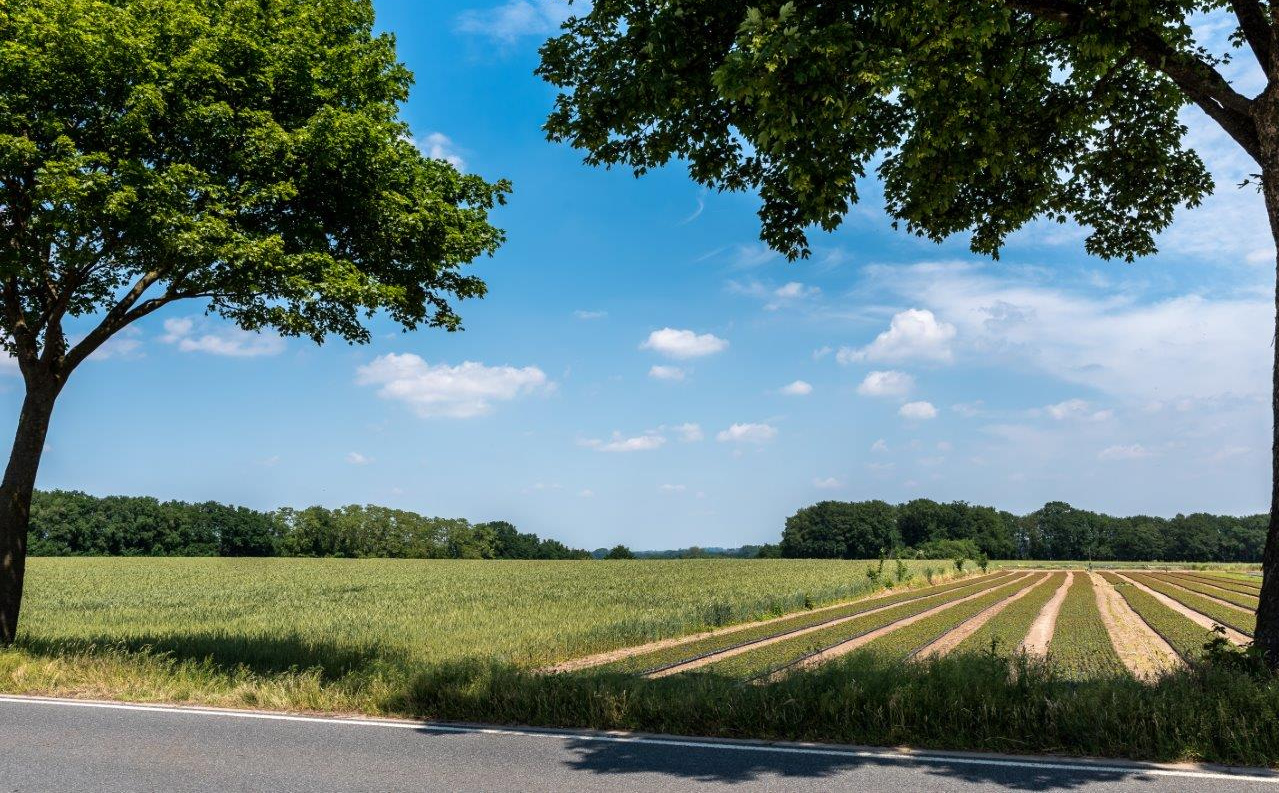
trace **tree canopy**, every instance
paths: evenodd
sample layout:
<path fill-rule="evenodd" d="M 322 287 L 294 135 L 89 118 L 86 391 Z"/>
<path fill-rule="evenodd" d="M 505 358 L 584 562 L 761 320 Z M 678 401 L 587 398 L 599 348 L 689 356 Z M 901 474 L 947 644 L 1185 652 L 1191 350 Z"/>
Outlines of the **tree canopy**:
<path fill-rule="evenodd" d="M 996 255 L 1008 234 L 1037 217 L 1086 226 L 1090 254 L 1129 258 L 1154 251 L 1154 234 L 1168 225 L 1177 206 L 1196 204 L 1214 186 L 1199 157 L 1185 145 L 1178 109 L 1194 100 L 1222 119 L 1232 119 L 1242 99 L 1212 70 L 1219 60 L 1196 46 L 1186 16 L 1213 3 L 1075 2 L 1068 0 L 988 0 L 958 4 L 939 0 L 824 2 L 820 0 L 689 0 L 659 4 L 629 0 L 598 0 L 543 46 L 540 75 L 562 89 L 546 125 L 549 138 L 584 149 L 588 164 L 631 167 L 638 175 L 676 159 L 686 161 L 692 178 L 712 189 L 758 192 L 763 240 L 792 257 L 809 254 L 806 226 L 834 229 L 860 197 L 858 180 L 872 171 L 882 180 L 886 209 L 911 232 L 938 240 L 958 232 L 970 232 L 972 250 Z M 1238 136 L 1255 145 L 1255 136 L 1240 129 Z"/>

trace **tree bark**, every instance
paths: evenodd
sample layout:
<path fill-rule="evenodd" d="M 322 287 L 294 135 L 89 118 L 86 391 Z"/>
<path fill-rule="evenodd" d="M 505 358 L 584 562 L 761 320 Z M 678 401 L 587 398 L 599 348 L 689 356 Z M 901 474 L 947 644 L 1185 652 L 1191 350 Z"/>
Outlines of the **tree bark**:
<path fill-rule="evenodd" d="M 1263 579 L 1256 616 L 1254 645 L 1263 651 L 1270 666 L 1279 668 L 1279 254 L 1276 263 L 1275 309 L 1276 335 L 1272 340 L 1272 487 L 1267 538 L 1262 561 Z M 1256 101 L 1254 116 L 1261 145 L 1261 184 L 1270 228 L 1279 253 L 1279 97 L 1273 81 Z"/>
<path fill-rule="evenodd" d="M 49 385 L 34 385 L 29 382 L 21 411 L 8 465 L 0 485 L 0 646 L 11 644 L 16 637 L 23 589 L 31 499 L 57 393 L 56 387 Z"/>

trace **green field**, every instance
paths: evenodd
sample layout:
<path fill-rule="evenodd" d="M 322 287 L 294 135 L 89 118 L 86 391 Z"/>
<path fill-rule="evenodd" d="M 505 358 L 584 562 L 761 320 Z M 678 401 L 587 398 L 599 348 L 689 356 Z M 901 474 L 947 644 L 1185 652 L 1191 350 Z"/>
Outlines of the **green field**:
<path fill-rule="evenodd" d="M 700 734 L 1002 750 L 1049 750 L 1133 757 L 1279 763 L 1279 736 L 1262 726 L 1279 720 L 1279 683 L 1199 661 L 1207 632 L 1110 572 L 1104 575 L 1135 610 L 1133 617 L 1165 637 L 1190 665 L 1154 681 L 1140 681 L 1119 664 L 1097 610 L 1089 577 L 1077 572 L 1044 661 L 1013 652 L 1066 576 L 1003 568 L 953 579 L 953 564 L 910 562 L 906 579 L 888 586 L 867 576 L 877 562 L 814 560 L 720 560 L 520 562 L 427 560 L 64 558 L 31 560 L 20 642 L 0 653 L 0 690 L 11 692 Z M 977 618 L 989 619 L 947 656 L 916 660 L 920 648 Z M 547 666 L 609 650 L 633 655 L 569 672 L 547 673 Z M 1206 596 L 1136 572 L 1182 604 L 1206 610 Z M 1219 572 L 1202 572 L 1188 583 L 1237 585 Z M 657 650 L 627 650 L 661 638 L 675 643 Z M 652 680 L 646 672 L 673 664 L 668 676 Z M 686 642 L 677 638 L 711 629 L 718 633 Z"/>

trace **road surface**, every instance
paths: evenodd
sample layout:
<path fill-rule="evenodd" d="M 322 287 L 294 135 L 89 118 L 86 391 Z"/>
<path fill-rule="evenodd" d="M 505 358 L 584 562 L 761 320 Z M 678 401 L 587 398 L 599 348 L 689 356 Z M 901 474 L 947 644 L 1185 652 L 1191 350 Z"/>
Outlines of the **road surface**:
<path fill-rule="evenodd" d="M 269 791 L 283 793 L 430 791 L 591 791 L 816 790 L 985 792 L 1012 790 L 1165 793 L 1279 791 L 1279 776 L 1267 771 L 1128 764 L 971 754 L 913 753 L 854 747 L 675 739 L 657 736 L 476 727 L 383 720 L 318 718 L 244 711 L 159 707 L 0 696 L 0 729 L 5 755 L 0 766 L 0 793 L 153 791 L 182 792 Z"/>

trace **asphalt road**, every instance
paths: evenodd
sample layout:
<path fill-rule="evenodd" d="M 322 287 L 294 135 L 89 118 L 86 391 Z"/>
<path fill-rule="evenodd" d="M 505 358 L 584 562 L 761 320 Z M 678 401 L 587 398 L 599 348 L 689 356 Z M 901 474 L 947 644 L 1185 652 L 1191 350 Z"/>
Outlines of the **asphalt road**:
<path fill-rule="evenodd" d="M 686 740 L 654 736 L 473 727 L 393 721 L 314 718 L 250 712 L 138 706 L 0 696 L 0 791 L 77 793 L 127 791 L 268 791 L 283 793 L 430 791 L 552 791 L 623 790 L 666 791 L 736 790 L 979 791 L 1195 792 L 1279 791 L 1279 776 L 1266 771 L 1103 763 L 1063 759 L 1037 759 L 995 755 L 912 753 L 854 747 Z"/>

